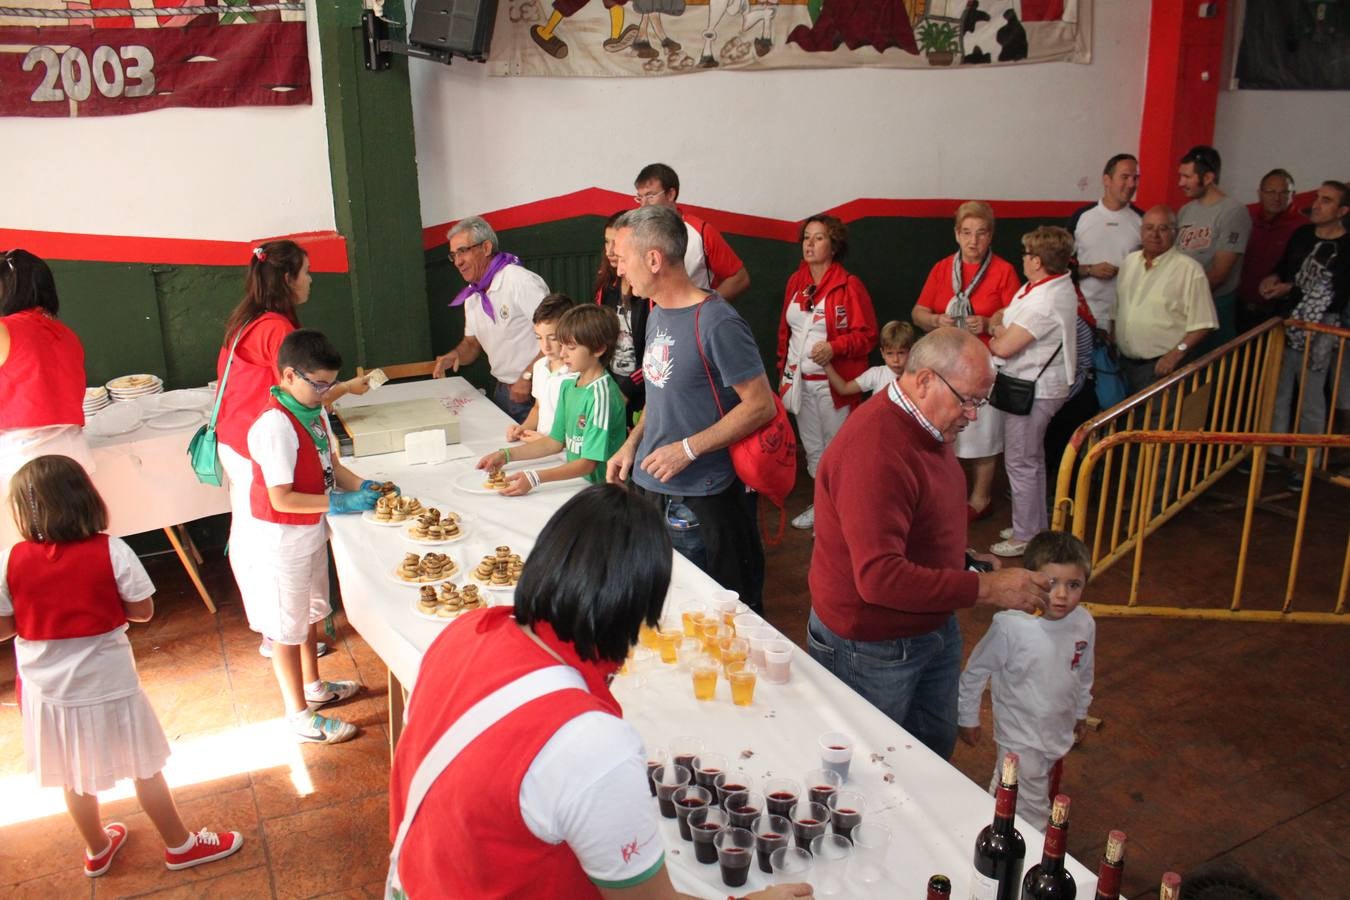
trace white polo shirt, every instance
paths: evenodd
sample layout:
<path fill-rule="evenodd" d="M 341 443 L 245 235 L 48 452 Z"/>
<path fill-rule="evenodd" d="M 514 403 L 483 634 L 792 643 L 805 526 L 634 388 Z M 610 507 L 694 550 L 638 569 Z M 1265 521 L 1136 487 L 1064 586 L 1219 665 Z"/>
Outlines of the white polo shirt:
<path fill-rule="evenodd" d="M 540 302 L 548 293 L 548 287 L 541 277 L 519 265 L 507 265 L 495 277 L 487 289 L 495 314 L 490 318 L 484 313 L 481 295 L 475 293 L 464 303 L 465 321 L 465 335 L 476 337 L 488 359 L 492 376 L 499 382 L 510 384 L 518 380 L 539 353 L 533 330 L 533 315 Z"/>
<path fill-rule="evenodd" d="M 1140 248 L 1142 215 L 1129 204 L 1114 212 L 1100 202 L 1085 209 L 1075 219 L 1073 226 L 1077 260 L 1084 266 L 1105 262 L 1119 268 L 1128 254 Z M 1085 277 L 1080 280 L 1079 286 L 1099 327 L 1107 331 L 1116 315 L 1118 272 L 1116 278 L 1104 279 Z"/>

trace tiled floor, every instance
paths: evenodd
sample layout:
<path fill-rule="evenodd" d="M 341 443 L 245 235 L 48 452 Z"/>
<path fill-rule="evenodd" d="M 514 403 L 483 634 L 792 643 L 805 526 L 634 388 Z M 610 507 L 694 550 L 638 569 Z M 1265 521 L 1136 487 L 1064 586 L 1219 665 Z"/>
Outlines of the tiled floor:
<path fill-rule="evenodd" d="M 1344 761 L 1349 731 L 1342 711 L 1350 707 L 1350 630 L 1344 627 L 1101 619 L 1094 711 L 1107 725 L 1067 759 L 1065 788 L 1075 799 L 1070 851 L 1093 866 L 1110 827 L 1129 832 L 1126 896 L 1153 896 L 1162 870 L 1246 872 L 1286 898 L 1343 897 L 1350 870 L 1343 836 L 1350 831 L 1350 769 Z M 335 654 L 323 660 L 324 675 L 360 679 L 368 690 L 340 713 L 364 729 L 355 741 L 334 747 L 294 746 L 272 732 L 281 710 L 270 668 L 245 625 L 229 572 L 216 552 L 204 570 L 221 612 L 213 618 L 204 610 L 172 556 L 148 560 L 159 590 L 156 620 L 131 629 L 141 676 L 176 751 L 169 775 L 189 827 L 233 828 L 245 833 L 245 849 L 230 860 L 174 874 L 159 864 L 159 840 L 132 797 L 110 800 L 104 810 L 129 825 L 133 836 L 107 876 L 90 881 L 79 870 L 80 843 L 55 791 L 38 792 L 24 774 L 10 651 L 0 651 L 0 894 L 15 897 L 374 897 L 380 894 L 387 854 L 385 669 L 363 641 L 343 625 Z M 1224 603 L 1231 589 L 1231 517 L 1200 505 L 1149 543 L 1149 596 Z M 1330 605 L 1349 521 L 1343 492 L 1321 485 L 1315 495 L 1306 602 Z M 809 534 L 790 530 L 783 544 L 771 551 L 768 615 L 800 640 L 809 603 L 804 578 L 810 550 Z M 1292 530 L 1284 519 L 1262 516 L 1264 548 L 1252 572 L 1254 597 L 1282 590 L 1285 546 Z M 958 750 L 953 764 L 983 785 L 994 756 L 989 744 Z M 984 631 L 990 614 L 979 610 L 960 615 L 968 649 Z M 1116 597 L 1122 576 L 1110 573 L 1091 587 L 1097 600 Z M 971 541 L 988 543 L 1004 523 L 997 515 L 974 528 Z M 808 483 L 788 503 L 792 514 L 806 504 Z M 1297 871 L 1298 887 L 1280 883 Z"/>

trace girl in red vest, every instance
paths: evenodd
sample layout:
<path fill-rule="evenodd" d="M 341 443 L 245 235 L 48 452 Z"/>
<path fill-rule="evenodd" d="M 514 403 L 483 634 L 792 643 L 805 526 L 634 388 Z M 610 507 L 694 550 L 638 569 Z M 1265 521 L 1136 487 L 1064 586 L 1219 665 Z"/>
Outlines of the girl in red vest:
<path fill-rule="evenodd" d="M 153 615 L 153 585 L 133 551 L 122 541 L 105 533 L 108 511 L 85 471 L 70 457 L 47 455 L 28 462 L 14 475 L 9 502 L 23 540 L 6 553 L 0 550 L 0 641 L 15 635 L 26 756 L 41 785 L 64 787 L 67 807 L 86 844 L 84 871 L 89 878 L 105 874 L 128 835 L 122 823 L 102 824 L 97 794 L 124 778 L 133 778 L 138 800 L 165 842 L 165 864 L 175 871 L 226 857 L 240 850 L 244 838 L 237 832 L 186 831 L 161 771 L 169 753 L 168 743 L 139 681 L 127 635 L 128 621 L 145 622 Z"/>
<path fill-rule="evenodd" d="M 59 300 L 52 272 L 42 259 L 20 248 L 0 254 L 0 498 L 7 495 L 9 478 L 27 461 L 46 454 L 63 454 L 76 459 L 92 472 L 92 461 L 83 432 L 84 419 L 82 405 L 86 382 L 83 348 L 75 332 L 58 320 Z M 0 550 L 18 540 L 8 516 L 0 515 Z"/>

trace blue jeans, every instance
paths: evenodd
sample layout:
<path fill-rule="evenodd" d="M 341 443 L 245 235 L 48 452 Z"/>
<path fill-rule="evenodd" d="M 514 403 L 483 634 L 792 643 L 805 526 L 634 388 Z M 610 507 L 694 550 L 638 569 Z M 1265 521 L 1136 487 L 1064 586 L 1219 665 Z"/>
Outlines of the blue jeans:
<path fill-rule="evenodd" d="M 532 397 L 524 403 L 516 403 L 510 397 L 510 385 L 503 382 L 496 382 L 493 390 L 492 401 L 496 405 L 517 423 L 523 422 L 533 407 L 534 402 Z"/>
<path fill-rule="evenodd" d="M 957 705 L 963 641 L 954 615 L 934 631 L 908 638 L 867 642 L 850 640 L 835 634 L 820 621 L 813 609 L 807 623 L 808 652 L 819 663 L 941 757 L 950 760 L 957 740 Z"/>

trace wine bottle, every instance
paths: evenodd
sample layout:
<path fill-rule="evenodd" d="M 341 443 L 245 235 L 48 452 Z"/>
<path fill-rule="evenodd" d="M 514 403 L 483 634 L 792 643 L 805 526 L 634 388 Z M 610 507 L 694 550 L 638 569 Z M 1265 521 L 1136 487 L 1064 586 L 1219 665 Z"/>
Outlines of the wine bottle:
<path fill-rule="evenodd" d="M 993 822 L 982 829 L 974 845 L 974 871 L 972 875 L 971 900 L 1016 900 L 1020 887 L 1025 855 L 1025 842 L 1014 823 L 1018 784 L 1018 754 L 1009 752 L 1002 761 Z"/>
<path fill-rule="evenodd" d="M 1094 900 L 1118 900 L 1123 871 L 1123 861 L 1126 836 L 1124 832 L 1113 829 L 1109 834 L 1104 854 L 1099 867 L 1097 887 Z"/>
<path fill-rule="evenodd" d="M 947 876 L 940 874 L 935 874 L 928 879 L 926 900 L 948 900 L 951 895 L 951 884 L 950 880 Z"/>
<path fill-rule="evenodd" d="M 1159 900 L 1178 900 L 1180 894 L 1181 878 L 1177 873 L 1171 872 L 1167 872 L 1162 877 L 1159 895 Z"/>
<path fill-rule="evenodd" d="M 1054 798 L 1045 837 L 1042 861 L 1028 871 L 1023 882 L 1023 900 L 1076 900 L 1076 885 L 1072 875 L 1065 867 L 1064 862 L 1070 801 L 1066 795 L 1060 794 Z"/>

